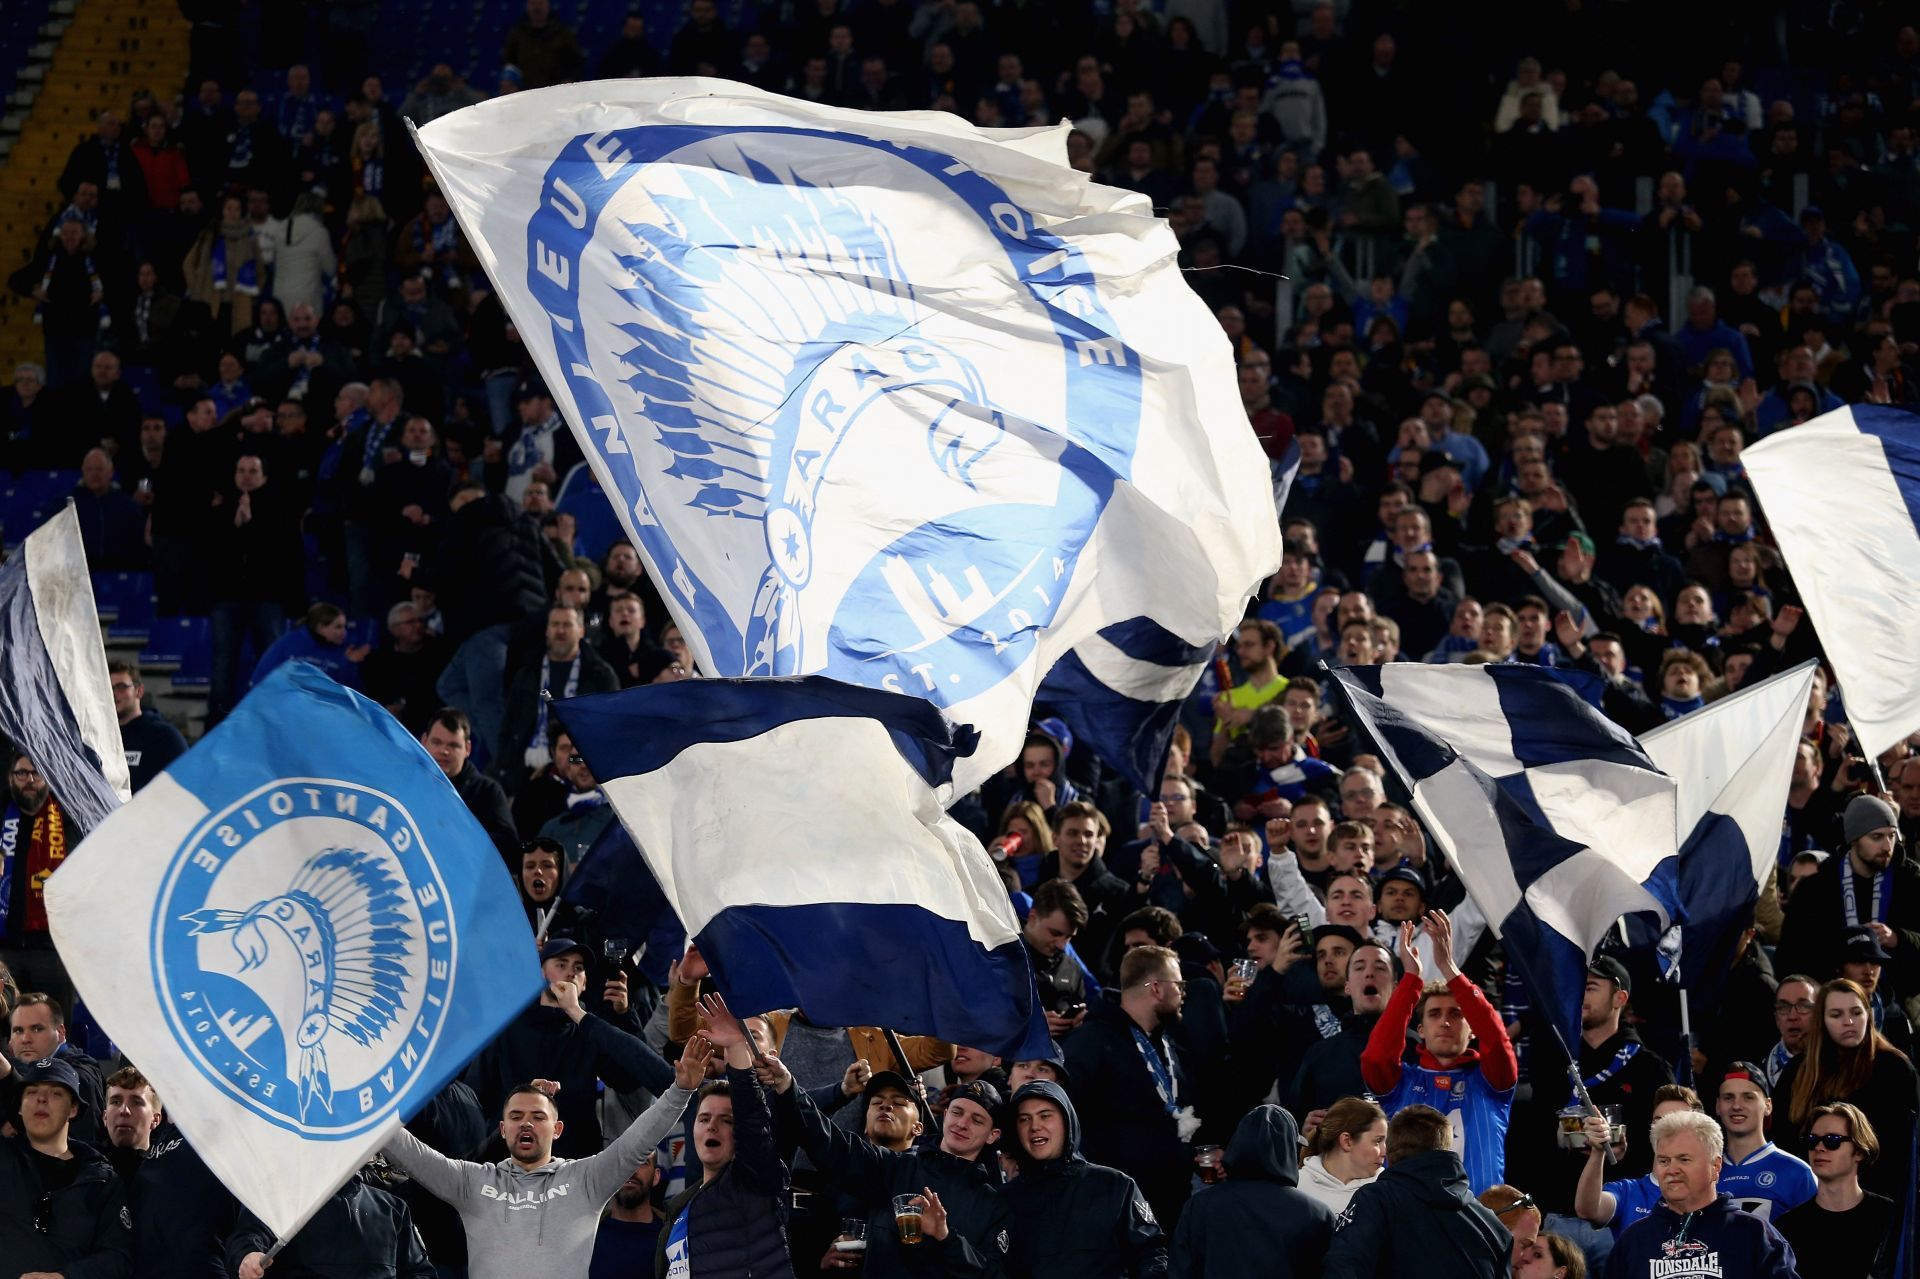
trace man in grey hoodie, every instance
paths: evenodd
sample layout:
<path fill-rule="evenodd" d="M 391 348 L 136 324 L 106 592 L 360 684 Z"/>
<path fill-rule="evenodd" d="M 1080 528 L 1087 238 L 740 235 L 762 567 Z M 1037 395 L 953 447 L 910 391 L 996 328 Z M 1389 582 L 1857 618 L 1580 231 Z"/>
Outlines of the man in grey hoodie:
<path fill-rule="evenodd" d="M 703 1039 L 693 1039 L 676 1064 L 674 1085 L 602 1152 L 574 1161 L 552 1156 L 554 1140 L 563 1129 L 551 1097 L 558 1087 L 542 1079 L 512 1090 L 504 1102 L 500 1131 L 510 1156 L 494 1165 L 447 1159 L 402 1130 L 383 1152 L 388 1160 L 458 1212 L 466 1231 L 471 1279 L 522 1279 L 529 1275 L 585 1275 L 590 1263 L 600 1214 L 606 1202 L 653 1149 L 678 1126 L 685 1107 L 704 1076 L 710 1052 Z"/>

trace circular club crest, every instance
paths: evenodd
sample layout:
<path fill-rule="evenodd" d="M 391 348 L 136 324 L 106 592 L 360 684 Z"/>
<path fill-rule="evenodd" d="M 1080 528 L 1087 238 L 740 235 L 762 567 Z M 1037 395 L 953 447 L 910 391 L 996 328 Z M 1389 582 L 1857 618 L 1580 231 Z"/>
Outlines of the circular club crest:
<path fill-rule="evenodd" d="M 287 779 L 262 787 L 207 818 L 175 852 L 153 916 L 151 942 L 156 993 L 182 1053 L 218 1088 L 277 1126 L 321 1139 L 351 1137 L 388 1118 L 429 1060 L 450 1000 L 457 942 L 444 884 L 412 816 L 391 796 L 358 784 L 327 779 Z"/>
<path fill-rule="evenodd" d="M 722 675 L 822 674 L 952 705 L 987 692 L 1023 666 L 1062 606 L 1073 571 L 1119 480 L 1129 474 L 1142 419 L 1142 361 L 1123 339 L 1082 251 L 990 178 L 936 150 L 814 128 L 669 124 L 577 138 L 554 159 L 529 226 L 528 289 L 548 313 L 561 375 L 638 538 Z"/>

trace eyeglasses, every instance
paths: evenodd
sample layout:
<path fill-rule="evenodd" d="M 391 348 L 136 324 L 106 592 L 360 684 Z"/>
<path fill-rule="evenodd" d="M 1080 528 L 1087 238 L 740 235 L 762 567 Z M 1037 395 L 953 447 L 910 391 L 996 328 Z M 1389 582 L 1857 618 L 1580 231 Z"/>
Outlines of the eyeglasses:
<path fill-rule="evenodd" d="M 1829 1151 L 1837 1151 L 1843 1146 L 1851 1143 L 1852 1137 L 1843 1134 L 1827 1133 L 1825 1134 L 1810 1134 L 1808 1138 L 1808 1149 L 1823 1148 Z"/>
<path fill-rule="evenodd" d="M 11 780 L 22 782 L 36 780 L 40 776 L 37 770 L 33 768 L 15 768 L 8 773 Z"/>
<path fill-rule="evenodd" d="M 1150 979 L 1144 984 L 1153 985 L 1172 985 L 1184 991 L 1188 983 L 1183 979 Z"/>
<path fill-rule="evenodd" d="M 1502 1208 L 1495 1210 L 1496 1216 L 1504 1216 L 1510 1213 L 1533 1208 L 1537 1206 L 1533 1196 L 1529 1194 L 1522 1194 L 1519 1198 Z"/>
<path fill-rule="evenodd" d="M 1772 1007 L 1776 1015 L 1783 1015 L 1794 1012 L 1805 1014 L 1813 1012 L 1816 1005 L 1810 1000 L 1792 1001 L 1776 1001 Z"/>

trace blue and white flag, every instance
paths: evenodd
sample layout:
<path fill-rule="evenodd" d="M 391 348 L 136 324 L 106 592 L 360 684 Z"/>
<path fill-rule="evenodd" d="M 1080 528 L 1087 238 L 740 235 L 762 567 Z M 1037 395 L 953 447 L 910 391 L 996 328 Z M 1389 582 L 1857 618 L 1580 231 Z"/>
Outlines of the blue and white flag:
<path fill-rule="evenodd" d="M 1920 663 L 1914 662 L 1915 636 L 1920 634 L 1920 414 L 1901 408 L 1863 404 L 1837 409 L 1796 427 L 1778 431 L 1743 451 L 1741 460 L 1843 692 L 1853 736 L 1871 759 L 1920 729 Z"/>
<path fill-rule="evenodd" d="M 1039 1013 L 1036 989 L 1009 897 L 979 841 L 946 814 L 955 764 L 973 744 L 925 700 L 802 676 L 789 679 L 698 680 L 567 699 L 555 708 L 732 1004 L 744 1013 L 798 1006 L 816 1025 L 878 1025 L 1012 1056 L 1027 1048 Z"/>
<path fill-rule="evenodd" d="M 1751 922 L 1760 890 L 1777 864 L 1781 827 L 1816 664 L 1809 662 L 1648 732 L 1640 740 L 1650 759 L 1677 782 L 1677 832 L 1681 839 L 1678 886 L 1686 917 L 1680 927 L 1680 973 L 1694 1005 L 1703 1012 L 1714 1008 L 1741 933 Z"/>
<path fill-rule="evenodd" d="M 715 79 L 644 79 L 556 86 L 441 116 L 417 133 L 418 144 L 706 674 L 725 676 L 817 675 L 925 699 L 981 733 L 982 747 L 955 764 L 962 794 L 1018 756 L 1039 681 L 1068 650 L 1109 626 L 1144 617 L 1195 647 L 1224 636 L 1281 554 L 1269 467 L 1238 398 L 1229 342 L 1177 268 L 1178 243 L 1144 196 L 1095 185 L 1065 164 L 1067 128 L 982 131 L 949 114 L 838 110 Z"/>
<path fill-rule="evenodd" d="M 1078 644 L 1047 673 L 1036 700 L 1056 712 L 1103 762 L 1123 774 L 1141 794 L 1155 795 L 1183 702 L 1193 694 L 1219 644 L 1191 644 L 1145 617 L 1115 624 Z M 1293 443 L 1284 460 L 1271 460 L 1276 512 L 1282 510 L 1300 462 L 1298 444 Z"/>
<path fill-rule="evenodd" d="M 1664 926 L 1679 919 L 1675 786 L 1632 738 L 1593 708 L 1571 685 L 1540 668 L 1520 665 L 1451 666 L 1399 663 L 1386 666 L 1331 668 L 1332 690 L 1358 732 L 1377 747 L 1394 783 L 1432 835 L 1566 1043 L 1577 1043 L 1585 963 L 1604 934 L 1623 913 L 1653 912 Z"/>
<path fill-rule="evenodd" d="M 26 538 L 16 555 L 0 566 L 0 711 L 0 734 L 28 753 L 80 833 L 94 828 L 130 797 L 130 783 L 77 516 L 71 504 Z"/>
<path fill-rule="evenodd" d="M 54 940 L 78 990 L 105 1031 L 154 1083 L 172 1119 L 222 1181 L 281 1238 L 291 1237 L 324 1200 L 480 1050 L 541 989 L 539 958 L 516 892 L 490 839 L 419 743 L 383 709 L 303 662 L 276 669 L 225 721 L 97 829 L 47 882 L 46 901 Z"/>

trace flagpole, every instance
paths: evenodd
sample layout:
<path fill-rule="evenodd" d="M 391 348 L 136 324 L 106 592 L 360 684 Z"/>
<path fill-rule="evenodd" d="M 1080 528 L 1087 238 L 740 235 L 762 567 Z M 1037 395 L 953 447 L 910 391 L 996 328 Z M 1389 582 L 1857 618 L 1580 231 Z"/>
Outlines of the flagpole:
<path fill-rule="evenodd" d="M 1694 1084 L 1692 1059 L 1693 1045 L 1690 1023 L 1689 993 L 1683 986 L 1679 991 L 1679 1013 L 1681 1030 L 1680 1043 L 1680 1061 L 1676 1063 L 1676 1080 L 1690 1086 Z"/>

